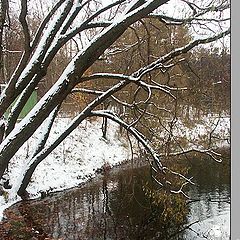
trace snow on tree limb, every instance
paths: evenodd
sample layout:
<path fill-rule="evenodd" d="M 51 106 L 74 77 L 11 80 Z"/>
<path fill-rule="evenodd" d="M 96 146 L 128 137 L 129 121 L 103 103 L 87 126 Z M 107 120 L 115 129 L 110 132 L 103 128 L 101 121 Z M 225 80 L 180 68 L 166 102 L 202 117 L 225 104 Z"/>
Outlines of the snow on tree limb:
<path fill-rule="evenodd" d="M 229 3 L 223 4 L 225 5 L 219 4 L 218 6 L 212 7 L 205 7 L 201 8 L 196 4 L 188 2 L 189 1 L 181 0 L 184 2 L 193 9 L 193 13 L 192 15 L 188 17 L 182 18 L 171 17 L 166 15 L 154 13 L 149 15 L 148 18 L 154 18 L 159 20 L 165 24 L 170 25 L 178 25 L 189 24 L 193 24 L 199 21 L 206 22 L 219 22 L 217 23 L 228 21 L 231 19 L 229 18 L 206 17 L 205 15 L 209 13 L 216 12 L 221 12 L 225 10 L 230 8 L 230 4 Z"/>
<path fill-rule="evenodd" d="M 81 76 L 89 66 L 91 66 L 98 58 L 114 41 L 120 37 L 125 30 L 133 23 L 148 14 L 161 5 L 167 2 L 167 0 L 157 0 L 153 1 L 151 0 L 146 2 L 136 9 L 127 14 L 120 17 L 112 24 L 104 30 L 98 35 L 79 53 L 76 56 L 69 64 L 57 82 L 25 118 L 16 128 L 16 130 L 12 131 L 6 139 L 2 143 L 0 147 L 0 151 L 2 151 L 2 155 L 0 155 L 0 167 L 1 165 L 0 176 L 1 176 L 5 170 L 10 159 L 24 142 L 31 136 L 40 125 L 48 114 L 70 93 L 73 87 L 77 84 L 80 79 L 75 76 Z M 61 27 L 57 24 L 67 17 L 63 14 L 59 21 L 56 19 L 56 27 Z M 7 154 L 6 148 L 12 148 L 11 154 Z M 31 61 L 38 62 L 38 58 Z M 27 67 L 27 72 L 31 69 L 32 65 L 29 70 Z M 57 33 L 53 30 L 54 35 Z M 66 4 L 66 8 L 70 10 Z M 22 80 L 18 82 L 25 82 Z M 20 84 L 19 88 L 23 86 Z M 34 66 L 38 67 L 35 63 Z"/>
<path fill-rule="evenodd" d="M 200 148 L 181 148 L 179 152 L 171 151 L 170 143 L 175 142 L 173 131 L 177 117 L 177 101 L 179 96 L 185 96 L 185 90 L 191 90 L 192 86 L 182 83 L 183 87 L 170 83 L 170 79 L 184 78 L 185 62 L 180 56 L 190 51 L 201 44 L 209 43 L 219 39 L 230 33 L 230 29 L 209 37 L 189 42 L 190 35 L 185 40 L 180 39 L 179 43 L 172 42 L 172 38 L 178 37 L 176 32 L 169 38 L 156 36 L 161 30 L 165 31 L 162 23 L 147 18 L 161 18 L 162 22 L 173 24 L 191 23 L 193 21 L 213 21 L 215 20 L 205 16 L 207 12 L 223 11 L 227 5 L 221 5 L 209 8 L 202 8 L 186 0 L 182 0 L 192 11 L 192 15 L 183 19 L 159 15 L 157 9 L 171 0 L 139 0 L 133 1 L 119 0 L 108 4 L 101 8 L 91 9 L 90 1 L 59 0 L 39 25 L 34 36 L 29 37 L 30 22 L 27 21 L 26 1 L 22 0 L 21 22 L 26 41 L 25 51 L 13 74 L 7 87 L 0 97 L 0 116 L 7 115 L 7 125 L 1 125 L 0 136 L 3 140 L 0 145 L 0 178 L 3 175 L 17 151 L 34 133 L 48 117 L 48 127 L 43 134 L 43 138 L 35 152 L 30 158 L 19 189 L 19 195 L 23 194 L 35 169 L 81 122 L 89 117 L 96 116 L 112 119 L 134 135 L 148 151 L 154 160 L 150 165 L 155 172 L 153 176 L 159 185 L 166 186 L 158 179 L 157 172 L 164 173 L 168 172 L 191 184 L 191 180 L 163 166 L 159 158 L 163 155 L 156 153 L 150 143 L 155 136 L 155 122 L 161 123 L 162 112 L 167 119 L 163 129 L 167 132 L 166 145 L 163 152 L 168 157 L 194 152 L 198 152 L 208 155 L 218 162 L 220 157 L 213 149 L 210 141 L 208 149 Z M 94 95 L 95 99 L 89 98 L 87 103 L 80 102 L 79 113 L 66 128 L 47 147 L 46 143 L 54 120 L 57 114 L 59 107 L 68 97 L 77 92 Z M 31 111 L 21 121 L 17 122 L 18 117 L 35 88 L 43 83 L 47 85 L 44 95 Z M 146 25 L 152 21 L 161 24 L 158 32 L 151 35 L 150 26 Z M 92 35 L 84 44 L 79 45 L 80 34 Z M 131 39 L 126 40 L 125 34 L 129 28 L 134 31 Z M 96 111 L 101 107 L 115 110 L 118 114 L 107 111 Z M 212 88 L 223 87 L 223 84 L 210 84 Z M 115 54 L 122 53 L 116 63 L 110 62 L 117 59 Z M 143 133 L 142 128 L 150 134 L 148 139 Z M 181 28 L 179 33 L 184 35 L 186 29 Z M 125 60 L 130 52 L 132 61 Z M 179 190 L 174 189 L 175 193 L 182 193 L 182 186 Z M 6 113 L 9 106 L 13 107 L 11 111 Z M 213 82 L 224 82 L 221 78 Z M 223 17 L 219 21 L 229 20 Z M 154 127 L 147 125 L 150 121 Z M 54 67 L 54 78 L 51 71 Z M 164 41 L 171 39 L 169 44 Z M 127 8 L 119 11 L 123 6 Z M 65 50 L 68 54 L 62 55 Z M 104 15 L 109 14 L 109 19 Z M 62 56 L 67 56 L 65 60 Z"/>
<path fill-rule="evenodd" d="M 158 170 L 161 171 L 162 171 L 163 167 L 158 155 L 150 145 L 148 142 L 139 131 L 132 126 L 126 123 L 119 118 L 112 112 L 104 110 L 100 110 L 98 111 L 91 111 L 91 114 L 89 115 L 95 116 L 106 117 L 116 122 L 122 126 L 134 136 L 144 147 L 152 157 L 155 163 Z"/>
<path fill-rule="evenodd" d="M 175 49 L 167 54 L 161 57 L 157 60 L 137 71 L 134 75 L 134 77 L 138 77 L 143 75 L 149 71 L 158 68 L 162 64 L 167 62 L 180 55 L 186 53 L 195 47 L 201 44 L 204 44 L 212 42 L 225 36 L 229 34 L 230 34 L 230 27 L 229 29 L 214 36 L 202 39 L 198 39 L 191 42 L 185 46 Z"/>
<path fill-rule="evenodd" d="M 100 110 L 96 111 L 92 111 L 91 114 L 93 116 L 106 117 L 117 123 L 121 126 L 123 127 L 136 138 L 136 140 L 140 142 L 146 150 L 151 156 L 157 168 L 156 170 L 152 164 L 151 165 L 153 170 L 157 173 L 162 172 L 164 175 L 167 171 L 172 174 L 177 176 L 185 180 L 186 181 L 182 186 L 179 191 L 180 194 L 180 191 L 184 194 L 182 191 L 183 186 L 184 186 L 188 183 L 190 183 L 194 185 L 194 182 L 192 182 L 191 178 L 188 178 L 181 174 L 177 172 L 173 171 L 169 168 L 165 166 L 163 166 L 160 160 L 160 155 L 156 153 L 156 152 L 151 146 L 149 143 L 138 130 L 133 127 L 133 126 L 126 123 L 114 114 L 113 112 L 104 110 Z M 163 186 L 167 183 L 163 183 L 158 180 L 153 174 L 152 176 L 156 183 L 157 183 L 161 186 Z M 174 193 L 174 190 L 170 190 L 173 191 Z"/>
<path fill-rule="evenodd" d="M 1 94 L 0 99 L 0 114 L 6 110 L 15 99 L 23 90 L 36 74 L 42 74 L 43 70 L 41 64 L 42 61 L 52 41 L 58 30 L 61 26 L 63 22 L 71 8 L 71 1 L 67 1 L 67 2 L 63 7 L 62 11 L 61 11 L 55 16 L 53 20 L 50 20 L 49 24 L 47 28 L 44 32 L 33 54 L 29 60 L 27 55 L 23 54 L 22 58 L 18 66 L 9 81 L 8 84 L 4 90 L 3 94 Z M 27 64 L 24 66 L 25 62 Z M 37 84 L 38 82 L 34 83 Z"/>
<path fill-rule="evenodd" d="M 190 153 L 194 152 L 199 153 L 205 154 L 209 156 L 215 161 L 220 163 L 221 161 L 222 163 L 222 159 L 218 159 L 217 157 L 221 157 L 221 154 L 214 151 L 215 150 L 209 149 L 204 149 L 190 148 L 190 149 L 179 151 L 181 152 L 175 152 L 169 153 L 169 156 L 177 156 Z"/>

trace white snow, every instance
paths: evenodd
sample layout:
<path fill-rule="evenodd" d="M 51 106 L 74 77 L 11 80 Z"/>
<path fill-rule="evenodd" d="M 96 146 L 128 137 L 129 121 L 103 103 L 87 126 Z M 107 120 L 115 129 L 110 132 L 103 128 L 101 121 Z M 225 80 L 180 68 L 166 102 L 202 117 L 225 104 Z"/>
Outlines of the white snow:
<path fill-rule="evenodd" d="M 206 141 L 209 137 L 209 135 L 215 127 L 215 129 L 213 133 L 213 135 L 223 139 L 228 139 L 230 142 L 230 118 L 229 116 L 225 117 L 221 117 L 219 121 L 218 116 L 210 115 L 211 114 L 201 117 L 201 119 L 197 120 L 192 120 L 193 127 L 189 127 L 189 125 L 185 123 L 180 119 L 178 121 L 173 131 L 174 135 L 178 138 L 179 137 L 184 138 L 189 141 L 189 146 L 187 147 L 198 148 L 198 150 L 201 145 L 203 149 L 206 142 Z M 213 139 L 213 146 L 216 147 L 224 147 L 229 145 L 229 144 L 226 140 L 222 140 L 214 141 Z"/>
<path fill-rule="evenodd" d="M 42 163 L 40 163 L 33 175 L 32 180 L 27 189 L 31 197 L 37 197 L 40 195 L 40 191 L 48 191 L 50 188 L 55 191 L 70 188 L 76 186 L 85 181 L 90 177 L 95 175 L 95 170 L 103 166 L 104 164 L 115 165 L 129 158 L 130 154 L 127 143 L 124 139 L 118 136 L 118 126 L 109 120 L 107 132 L 107 140 L 103 139 L 102 136 L 101 126 L 102 122 L 100 120 L 92 122 L 86 121 L 82 124 L 69 135 L 67 139 L 62 142 Z M 9 168 L 10 183 L 13 187 L 8 193 L 8 199 L 7 204 L 3 196 L 0 197 L 0 218 L 1 220 L 3 210 L 20 199 L 16 195 L 17 188 L 20 174 L 25 171 L 25 167 L 27 164 L 26 160 L 28 157 L 35 149 L 38 142 L 38 137 L 41 137 L 43 129 L 40 129 L 21 147 L 12 161 Z M 59 118 L 53 126 L 48 144 L 60 133 L 64 130 L 71 121 L 71 118 Z M 42 127 L 46 127 L 44 123 Z"/>
<path fill-rule="evenodd" d="M 46 49 L 45 49 L 47 45 L 47 42 L 52 34 L 59 20 L 61 15 L 63 14 L 63 10 L 64 10 L 67 4 L 66 2 L 65 4 L 63 4 L 61 11 L 60 11 L 54 16 L 52 20 L 49 21 L 49 25 L 45 28 L 42 36 L 39 43 L 38 44 L 34 53 L 26 67 L 21 74 L 17 83 L 16 86 L 17 87 L 22 84 L 23 79 L 30 73 L 36 64 L 40 62 L 41 57 Z"/>
<path fill-rule="evenodd" d="M 44 160 L 40 163 L 33 175 L 32 180 L 27 189 L 32 198 L 40 196 L 40 191 L 57 191 L 77 186 L 95 175 L 95 170 L 106 164 L 113 166 L 125 160 L 130 159 L 131 154 L 128 142 L 122 137 L 118 135 L 118 125 L 110 120 L 108 121 L 107 140 L 103 139 L 101 130 L 102 120 L 85 121 L 80 125 Z M 8 195 L 4 197 L 0 195 L 0 219 L 1 221 L 3 211 L 12 204 L 20 199 L 16 195 L 17 188 L 19 185 L 19 179 L 21 179 L 21 173 L 25 172 L 28 157 L 33 153 L 46 127 L 45 121 L 39 129 L 19 150 L 16 155 L 11 161 L 9 168 L 10 184 L 14 187 L 8 191 Z M 193 125 L 190 126 L 179 119 L 173 130 L 173 134 L 177 137 L 186 139 L 188 145 L 184 146 L 185 149 L 193 147 L 201 147 L 202 142 L 215 126 L 216 122 L 218 121 L 217 116 L 209 115 L 198 120 L 192 119 Z M 47 145 L 51 142 L 71 123 L 72 119 L 68 118 L 57 118 L 53 126 Z M 214 132 L 214 134 L 220 137 L 229 137 L 230 125 L 230 116 L 222 118 Z M 219 141 L 218 146 L 230 145 L 226 141 Z M 167 132 L 161 132 L 161 136 L 166 140 Z"/>

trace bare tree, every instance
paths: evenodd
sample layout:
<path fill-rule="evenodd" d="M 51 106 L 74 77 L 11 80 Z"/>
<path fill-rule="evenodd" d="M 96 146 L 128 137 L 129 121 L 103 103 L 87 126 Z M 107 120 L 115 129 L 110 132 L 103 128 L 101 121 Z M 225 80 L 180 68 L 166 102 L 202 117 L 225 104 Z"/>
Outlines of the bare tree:
<path fill-rule="evenodd" d="M 218 1 L 209 1 L 204 5 L 184 0 L 180 1 L 184 8 L 189 8 L 188 16 L 181 18 L 176 18 L 161 14 L 161 7 L 167 7 L 171 0 L 149 0 L 145 1 L 137 0 L 132 1 L 118 0 L 101 7 L 92 0 L 81 1 L 65 0 L 58 0 L 39 25 L 36 32 L 32 35 L 28 22 L 28 12 L 29 4 L 27 0 L 21 0 L 21 7 L 19 18 L 24 38 L 24 51 L 20 60 L 5 89 L 0 98 L 0 117 L 2 117 L 12 103 L 13 107 L 7 118 L 5 127 L 2 131 L 3 139 L 0 146 L 0 178 L 3 178 L 10 161 L 19 149 L 34 133 L 38 129 L 45 119 L 48 119 L 49 124 L 37 149 L 28 159 L 28 164 L 18 191 L 19 196 L 24 196 L 27 186 L 36 167 L 85 119 L 94 116 L 107 118 L 116 122 L 128 131 L 141 143 L 152 158 L 153 177 L 161 186 L 165 186 L 165 180 L 158 178 L 156 174 L 169 172 L 180 177 L 186 182 L 192 181 L 162 165 L 160 157 L 155 151 L 144 134 L 140 132 L 136 125 L 144 115 L 152 116 L 148 111 L 153 93 L 167 95 L 170 101 L 176 99 L 176 93 L 180 88 L 159 83 L 148 76 L 153 72 L 167 72 L 181 61 L 179 57 L 188 52 L 198 45 L 210 43 L 219 39 L 230 33 L 229 29 L 217 32 L 200 39 L 193 40 L 181 46 L 170 49 L 168 52 L 142 62 L 143 64 L 131 73 L 123 74 L 119 72 L 98 72 L 88 75 L 84 73 L 105 54 L 113 43 L 117 41 L 126 30 L 145 18 L 152 18 L 157 19 L 167 25 L 200 24 L 207 26 L 207 22 L 217 22 L 228 21 L 223 17 L 215 16 L 215 13 L 221 13 L 230 7 L 226 0 Z M 44 80 L 50 65 L 54 58 L 63 47 L 68 45 L 70 41 L 75 41 L 79 34 L 91 35 L 92 40 L 85 44 L 82 49 L 76 49 L 75 55 L 49 90 L 23 120 L 17 123 L 18 116 L 36 87 Z M 51 127 L 64 100 L 74 92 L 97 95 L 95 99 L 87 103 L 85 107 L 73 120 L 57 139 L 48 146 L 44 146 L 51 132 Z M 99 106 L 110 99 L 116 102 L 125 108 L 136 109 L 141 113 L 131 118 L 129 122 L 122 119 L 116 112 L 105 110 L 99 110 Z M 111 78 L 111 85 L 106 85 L 105 89 L 100 90 L 80 88 L 81 84 L 103 80 L 107 82 Z M 133 102 L 129 103 L 117 97 L 118 93 L 123 92 L 130 85 L 134 86 Z M 178 190 L 172 190 L 172 192 L 182 192 L 182 187 Z M 206 153 L 212 154 L 212 152 L 206 151 Z M 207 17 L 210 13 L 211 18 Z"/>

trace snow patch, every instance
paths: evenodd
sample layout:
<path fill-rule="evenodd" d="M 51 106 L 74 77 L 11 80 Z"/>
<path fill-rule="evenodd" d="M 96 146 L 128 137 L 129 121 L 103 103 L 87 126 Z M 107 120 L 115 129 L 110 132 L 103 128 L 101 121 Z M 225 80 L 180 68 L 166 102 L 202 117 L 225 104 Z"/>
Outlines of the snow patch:
<path fill-rule="evenodd" d="M 101 120 L 91 122 L 87 121 L 83 121 L 48 157 L 39 164 L 33 175 L 27 190 L 32 198 L 40 196 L 40 192 L 49 190 L 58 191 L 77 186 L 96 174 L 96 170 L 106 164 L 112 166 L 131 158 L 131 154 L 128 144 L 124 138 L 118 136 L 118 124 L 108 120 L 107 139 L 103 139 L 101 130 L 102 122 Z M 199 147 L 208 134 L 215 128 L 214 134 L 221 138 L 229 138 L 230 128 L 230 116 L 222 117 L 219 121 L 218 116 L 207 115 L 198 120 L 190 119 L 187 124 L 183 119 L 178 119 L 173 131 L 173 135 L 177 138 L 181 138 L 187 140 L 185 149 L 193 147 L 194 148 Z M 37 146 L 46 126 L 45 121 L 36 132 L 18 151 L 10 163 L 9 170 L 9 175 L 10 183 L 13 187 L 9 190 L 5 196 L 0 196 L 0 221 L 1 219 L 3 210 L 19 200 L 16 194 L 22 174 L 25 172 L 28 161 L 28 157 L 33 153 Z M 65 130 L 68 125 L 72 122 L 72 118 L 57 118 L 53 126 L 48 140 L 46 144 L 48 146 L 61 133 Z M 223 147 L 230 144 L 225 140 L 214 143 L 216 147 Z M 168 131 L 159 131 L 163 140 L 168 136 Z M 133 141 L 134 148 L 137 153 L 137 142 Z"/>
<path fill-rule="evenodd" d="M 27 189 L 31 198 L 39 197 L 41 191 L 46 191 L 51 190 L 58 191 L 77 186 L 96 174 L 94 171 L 106 164 L 113 166 L 129 158 L 130 151 L 129 153 L 127 142 L 118 136 L 118 125 L 108 120 L 107 139 L 102 138 L 102 132 L 101 128 L 102 122 L 100 120 L 92 122 L 85 121 L 70 134 L 46 159 L 39 164 Z M 19 180 L 27 165 L 28 156 L 30 156 L 35 149 L 44 127 L 46 127 L 44 122 L 41 127 L 19 150 L 16 155 L 11 161 L 9 169 L 10 184 L 14 187 L 8 191 L 7 197 L 8 199 L 6 203 L 6 197 L 0 196 L 0 218 L 1 220 L 3 210 L 8 207 L 19 199 L 16 194 L 19 184 Z M 58 118 L 53 126 L 47 145 L 49 145 L 53 139 L 63 131 L 72 120 L 69 118 Z"/>

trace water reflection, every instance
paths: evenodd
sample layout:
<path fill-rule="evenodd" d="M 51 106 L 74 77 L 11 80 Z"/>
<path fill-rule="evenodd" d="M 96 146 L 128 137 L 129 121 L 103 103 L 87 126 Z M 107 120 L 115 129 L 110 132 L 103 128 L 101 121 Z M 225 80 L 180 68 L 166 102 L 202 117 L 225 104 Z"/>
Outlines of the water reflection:
<path fill-rule="evenodd" d="M 161 201 L 156 198 L 152 191 L 146 191 L 147 188 L 157 188 L 150 180 L 148 167 L 139 167 L 131 170 L 127 169 L 116 170 L 112 175 L 107 174 L 101 177 L 96 181 L 88 183 L 82 188 L 56 194 L 41 201 L 36 201 L 23 202 L 15 205 L 12 209 L 20 215 L 22 224 L 31 230 L 31 236 L 35 236 L 39 239 L 45 239 L 45 237 L 50 237 L 56 239 L 80 240 L 89 239 L 165 239 L 229 239 L 229 213 L 230 209 L 229 200 L 230 192 L 229 183 L 229 170 L 223 169 L 227 166 L 207 166 L 204 163 L 199 165 L 191 167 L 189 175 L 195 176 L 197 187 L 188 189 L 188 193 L 193 200 L 187 203 L 180 196 L 168 198 L 161 194 Z M 216 236 L 220 230 L 221 236 Z"/>
<path fill-rule="evenodd" d="M 189 195 L 197 200 L 190 203 L 190 212 L 188 216 L 188 221 L 193 222 L 198 220 L 200 221 L 185 232 L 185 239 L 210 239 L 220 239 L 225 240 L 230 239 L 230 176 L 229 172 L 230 168 L 228 164 L 223 164 L 218 165 L 213 163 L 206 165 L 206 161 L 202 161 L 201 164 L 198 164 L 192 167 L 190 174 L 195 175 L 197 182 L 198 186 L 189 190 Z"/>

